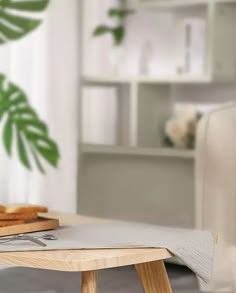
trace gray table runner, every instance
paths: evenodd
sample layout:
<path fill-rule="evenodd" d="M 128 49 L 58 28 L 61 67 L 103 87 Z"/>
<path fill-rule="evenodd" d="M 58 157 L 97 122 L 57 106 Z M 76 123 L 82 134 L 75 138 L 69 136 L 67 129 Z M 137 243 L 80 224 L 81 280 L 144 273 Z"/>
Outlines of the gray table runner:
<path fill-rule="evenodd" d="M 79 249 L 119 248 L 134 248 L 138 247 L 157 248 L 166 248 L 176 256 L 206 282 L 210 280 L 212 271 L 214 256 L 214 238 L 212 233 L 204 231 L 198 231 L 183 229 L 179 229 L 163 227 L 145 224 L 118 222 L 112 223 L 90 224 L 84 224 L 62 227 L 49 233 L 56 236 L 59 240 L 51 241 L 42 240 L 47 244 L 47 247 L 41 247 L 26 241 L 16 241 L 9 244 L 0 244 L 0 251 L 21 251 L 44 250 Z M 46 232 L 30 233 L 30 235 L 42 235 Z"/>

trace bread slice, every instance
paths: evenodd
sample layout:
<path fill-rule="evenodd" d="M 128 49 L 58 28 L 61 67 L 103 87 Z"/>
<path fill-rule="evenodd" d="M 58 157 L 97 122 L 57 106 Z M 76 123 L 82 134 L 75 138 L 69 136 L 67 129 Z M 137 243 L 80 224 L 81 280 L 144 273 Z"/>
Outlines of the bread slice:
<path fill-rule="evenodd" d="M 11 220 L 7 221 L 8 220 L 4 221 L 0 221 L 0 227 L 4 227 L 16 225 L 23 224 L 27 221 L 23 220 Z"/>
<path fill-rule="evenodd" d="M 26 220 L 37 219 L 38 217 L 38 216 L 37 212 L 32 212 L 30 213 L 0 213 L 0 221 L 3 220 L 24 220 L 28 219 Z"/>
<path fill-rule="evenodd" d="M 48 212 L 48 208 L 44 206 L 32 205 L 7 205 L 6 204 L 4 213 L 44 213 Z"/>
<path fill-rule="evenodd" d="M 5 212 L 5 208 L 7 208 L 3 205 L 0 205 L 0 212 Z"/>

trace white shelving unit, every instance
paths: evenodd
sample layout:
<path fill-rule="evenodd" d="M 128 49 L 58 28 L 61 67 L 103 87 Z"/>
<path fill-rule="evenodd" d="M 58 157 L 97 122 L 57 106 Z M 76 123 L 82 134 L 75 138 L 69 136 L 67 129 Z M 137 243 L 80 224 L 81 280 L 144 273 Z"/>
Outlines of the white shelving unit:
<path fill-rule="evenodd" d="M 172 83 L 182 83 L 183 79 L 172 78 L 172 80 L 137 76 L 139 77 L 86 76 L 82 79 L 84 88 L 115 88 L 117 93 L 117 102 L 120 106 L 120 116 L 117 129 L 117 140 L 115 145 L 93 144 L 80 141 L 80 160 L 79 193 L 78 208 L 80 213 L 97 216 L 117 218 L 155 223 L 190 227 L 194 226 L 194 199 L 188 195 L 194 193 L 194 160 L 195 156 L 193 150 L 179 150 L 171 148 L 166 148 L 163 144 L 164 135 L 163 130 L 166 119 L 171 115 L 173 106 L 170 93 Z M 190 78 L 185 80 L 185 83 L 209 83 L 208 79 L 194 79 Z"/>
<path fill-rule="evenodd" d="M 116 75 L 90 75 L 82 76 L 82 88 L 114 88 L 117 94 L 118 115 L 116 141 L 114 145 L 95 144 L 81 140 L 80 147 L 78 211 L 81 213 L 96 216 L 126 219 L 136 221 L 143 221 L 166 225 L 174 225 L 183 227 L 195 227 L 194 170 L 195 154 L 193 150 L 166 148 L 163 143 L 164 139 L 163 131 L 165 122 L 171 115 L 173 111 L 173 103 L 171 95 L 172 86 L 199 85 L 209 85 L 216 82 L 231 82 L 236 80 L 236 35 L 233 31 L 236 26 L 236 1 L 212 0 L 140 0 L 139 10 L 156 9 L 165 9 L 182 10 L 202 6 L 206 10 L 207 28 L 206 67 L 205 73 L 201 76 L 185 75 L 166 76 Z M 81 106 L 83 103 L 83 90 L 81 96 Z M 81 113 L 81 123 L 83 123 L 83 113 Z"/>
<path fill-rule="evenodd" d="M 236 0 L 139 0 L 138 10 L 172 10 L 176 12 L 176 13 L 181 10 L 189 11 L 200 6 L 205 11 L 205 15 L 207 28 L 207 35 L 205 55 L 205 75 L 201 78 L 211 81 L 228 82 L 236 80 L 236 56 L 235 51 L 236 37 L 234 33 L 234 28 L 236 24 Z M 186 80 L 188 80 L 188 76 Z"/>

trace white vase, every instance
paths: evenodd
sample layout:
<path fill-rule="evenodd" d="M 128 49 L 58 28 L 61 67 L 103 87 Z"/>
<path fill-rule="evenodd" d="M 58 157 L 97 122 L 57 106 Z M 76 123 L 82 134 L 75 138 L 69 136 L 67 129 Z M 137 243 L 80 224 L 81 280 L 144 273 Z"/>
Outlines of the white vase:
<path fill-rule="evenodd" d="M 142 75 L 146 75 L 150 74 L 151 68 L 151 64 L 153 63 L 154 55 L 154 50 L 153 43 L 150 41 L 146 41 L 141 49 L 140 55 L 139 66 L 139 73 Z"/>
<path fill-rule="evenodd" d="M 109 61 L 111 69 L 111 73 L 117 75 L 121 74 L 122 73 L 122 69 L 124 62 L 124 48 L 121 46 L 113 46 L 111 50 L 109 56 Z"/>

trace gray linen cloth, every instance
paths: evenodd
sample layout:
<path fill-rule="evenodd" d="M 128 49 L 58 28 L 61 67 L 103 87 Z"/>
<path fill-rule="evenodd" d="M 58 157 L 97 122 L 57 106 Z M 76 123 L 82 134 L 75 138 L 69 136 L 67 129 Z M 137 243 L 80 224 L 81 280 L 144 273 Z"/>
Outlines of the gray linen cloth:
<path fill-rule="evenodd" d="M 40 247 L 28 241 L 15 241 L 10 243 L 0 244 L 0 251 L 21 251 L 44 250 L 79 249 L 121 248 L 135 248 L 139 247 L 148 248 L 167 248 L 172 254 L 176 256 L 206 282 L 210 281 L 213 266 L 215 241 L 212 233 L 205 231 L 201 231 L 171 228 L 145 224 L 122 222 L 111 222 L 109 223 L 84 224 L 65 226 L 53 231 L 49 232 L 57 237 L 57 240 L 41 240 L 47 244 L 47 247 Z M 45 232 L 30 233 L 30 235 L 39 236 L 45 234 Z"/>

